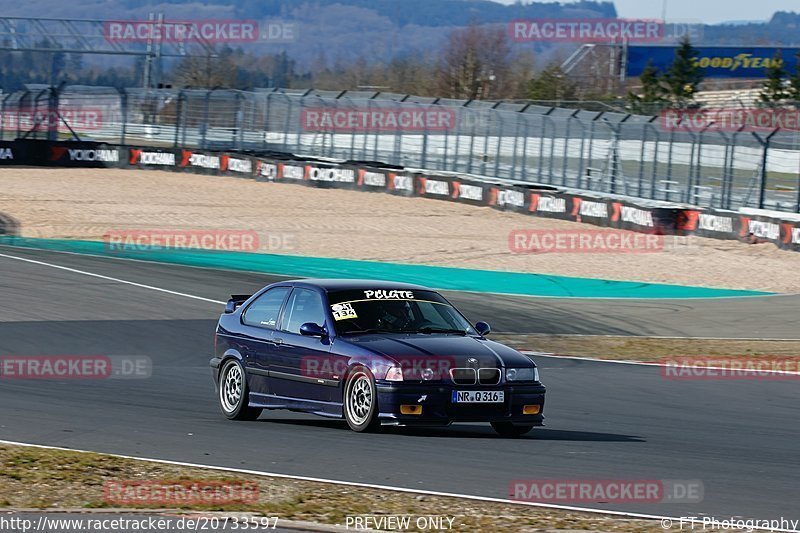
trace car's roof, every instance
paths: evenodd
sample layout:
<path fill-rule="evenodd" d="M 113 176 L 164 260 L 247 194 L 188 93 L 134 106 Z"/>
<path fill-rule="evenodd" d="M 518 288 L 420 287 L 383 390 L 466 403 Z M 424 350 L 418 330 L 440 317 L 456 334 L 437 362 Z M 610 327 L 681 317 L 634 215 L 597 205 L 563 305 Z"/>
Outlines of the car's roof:
<path fill-rule="evenodd" d="M 312 286 L 321 288 L 326 291 L 333 292 L 346 290 L 379 289 L 414 290 L 432 290 L 428 288 L 420 285 L 379 280 L 357 279 L 313 279 L 306 279 L 294 280 L 290 283 L 297 286 Z"/>

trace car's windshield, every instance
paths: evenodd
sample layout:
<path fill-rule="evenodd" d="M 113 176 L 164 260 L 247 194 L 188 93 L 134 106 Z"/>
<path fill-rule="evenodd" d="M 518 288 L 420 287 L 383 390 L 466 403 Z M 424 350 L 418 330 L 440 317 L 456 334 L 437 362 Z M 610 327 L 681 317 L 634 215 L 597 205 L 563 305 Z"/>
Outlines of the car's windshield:
<path fill-rule="evenodd" d="M 466 319 L 438 293 L 431 291 L 377 289 L 373 290 L 341 291 L 329 294 L 329 298 L 337 332 L 342 335 L 364 333 L 399 333 L 432 334 L 436 333 L 474 335 L 475 331 Z"/>

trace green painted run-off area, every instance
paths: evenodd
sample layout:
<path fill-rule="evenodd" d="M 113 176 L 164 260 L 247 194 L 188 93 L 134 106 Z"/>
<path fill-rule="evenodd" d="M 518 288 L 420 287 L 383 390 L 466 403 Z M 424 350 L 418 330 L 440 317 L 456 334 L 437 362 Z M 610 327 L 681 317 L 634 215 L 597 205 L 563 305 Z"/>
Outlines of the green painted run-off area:
<path fill-rule="evenodd" d="M 510 272 L 326 258 L 225 251 L 213 251 L 189 249 L 115 249 L 103 242 L 54 239 L 40 239 L 9 236 L 1 236 L 0 243 L 20 247 L 71 252 L 101 256 L 133 259 L 193 266 L 265 273 L 296 277 L 345 278 L 363 278 L 415 283 L 441 289 L 548 297 L 615 298 L 707 298 L 757 296 L 772 294 L 766 292 L 583 278 L 531 273 Z"/>

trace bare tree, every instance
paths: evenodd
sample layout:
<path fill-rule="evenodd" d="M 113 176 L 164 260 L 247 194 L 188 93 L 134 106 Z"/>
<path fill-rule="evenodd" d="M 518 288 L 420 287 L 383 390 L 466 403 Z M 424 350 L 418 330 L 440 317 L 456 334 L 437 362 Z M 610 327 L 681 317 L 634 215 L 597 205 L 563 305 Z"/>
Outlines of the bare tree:
<path fill-rule="evenodd" d="M 451 98 L 474 99 L 503 98 L 512 89 L 509 85 L 509 67 L 511 56 L 509 40 L 504 27 L 498 26 L 481 26 L 474 24 L 451 31 L 439 62 L 438 92 Z"/>
<path fill-rule="evenodd" d="M 237 65 L 231 49 L 226 49 L 215 56 L 200 57 L 196 56 L 186 56 L 176 66 L 173 73 L 174 83 L 179 86 L 184 86 L 208 88 L 218 87 L 227 88 L 236 86 Z"/>

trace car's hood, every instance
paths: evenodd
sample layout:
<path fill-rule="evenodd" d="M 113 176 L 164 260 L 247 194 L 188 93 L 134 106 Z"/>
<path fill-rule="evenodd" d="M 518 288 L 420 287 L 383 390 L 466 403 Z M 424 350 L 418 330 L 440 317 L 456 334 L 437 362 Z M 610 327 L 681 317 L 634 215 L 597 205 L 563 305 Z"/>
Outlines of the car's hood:
<path fill-rule="evenodd" d="M 400 363 L 404 358 L 422 358 L 441 357 L 451 359 L 453 364 L 459 367 L 476 365 L 481 368 L 502 367 L 528 367 L 533 366 L 531 359 L 508 347 L 498 343 L 477 337 L 439 334 L 371 334 L 362 336 L 346 337 L 341 338 L 346 342 L 380 356 L 388 357 Z M 467 361 L 471 358 L 478 359 L 477 363 Z"/>

